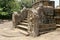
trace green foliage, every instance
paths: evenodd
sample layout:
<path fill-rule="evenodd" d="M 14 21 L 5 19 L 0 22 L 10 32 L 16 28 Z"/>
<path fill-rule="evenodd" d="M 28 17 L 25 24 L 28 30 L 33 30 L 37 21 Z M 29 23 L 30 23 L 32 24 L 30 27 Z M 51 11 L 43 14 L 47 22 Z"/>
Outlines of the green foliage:
<path fill-rule="evenodd" d="M 22 5 L 23 6 L 24 6 L 28 8 L 32 7 L 32 0 L 23 0 L 21 1 Z"/>
<path fill-rule="evenodd" d="M 24 6 L 28 8 L 32 7 L 32 0 L 22 0 L 19 2 L 17 0 L 0 0 L 0 19 L 2 17 L 2 18 L 6 16 L 6 17 L 9 17 L 9 16 L 11 17 L 12 16 L 12 13 L 13 11 L 20 11 Z M 3 17 L 2 16 L 3 16 Z"/>
<path fill-rule="evenodd" d="M 15 11 L 19 10 L 19 6 L 18 2 L 17 2 L 14 0 L 0 0 L 0 5 L 1 3 L 0 7 L 4 9 L 2 10 L 5 12 Z"/>
<path fill-rule="evenodd" d="M 3 9 L 4 8 L 0 8 L 0 13 Z"/>
<path fill-rule="evenodd" d="M 0 0 L 0 16 L 7 16 L 7 17 L 12 15 L 13 10 L 14 11 L 16 11 L 20 10 L 20 7 L 17 1 L 16 3 L 16 0 Z"/>
<path fill-rule="evenodd" d="M 12 17 L 12 15 L 10 15 L 6 12 L 0 12 L 0 19 L 11 19 Z"/>
<path fill-rule="evenodd" d="M 22 8 L 19 6 L 19 3 L 15 1 L 16 2 L 10 2 L 10 4 L 9 4 L 11 7 L 11 11 L 18 11 Z"/>
<path fill-rule="evenodd" d="M 0 15 L 4 15 L 2 16 L 7 15 L 9 14 L 6 12 L 0 12 Z"/>

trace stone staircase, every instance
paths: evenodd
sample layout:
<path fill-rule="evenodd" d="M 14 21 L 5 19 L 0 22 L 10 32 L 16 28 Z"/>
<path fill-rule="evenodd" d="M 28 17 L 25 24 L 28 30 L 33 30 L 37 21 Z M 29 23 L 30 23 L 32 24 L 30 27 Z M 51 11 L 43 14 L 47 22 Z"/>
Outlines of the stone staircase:
<path fill-rule="evenodd" d="M 20 24 L 18 24 L 16 28 L 17 28 L 21 31 L 19 32 L 25 35 L 29 35 L 28 30 L 28 23 L 27 19 L 25 19 L 21 21 Z"/>
<path fill-rule="evenodd" d="M 32 8 L 23 8 L 21 12 L 14 12 L 14 13 L 12 17 L 13 20 L 13 24 L 14 28 L 18 28 L 22 34 L 34 36 L 33 37 L 39 36 L 38 35 L 46 32 L 48 31 L 43 31 L 48 29 L 50 29 L 48 30 L 56 28 L 54 21 L 53 23 L 54 19 L 52 14 L 54 14 L 54 7 L 52 6 L 53 4 L 52 2 L 51 6 L 49 1 L 43 1 L 42 3 L 43 5 L 40 4 L 40 2 L 34 4 Z M 49 4 L 47 5 L 43 4 L 45 3 Z M 44 25 L 41 25 L 42 24 Z"/>

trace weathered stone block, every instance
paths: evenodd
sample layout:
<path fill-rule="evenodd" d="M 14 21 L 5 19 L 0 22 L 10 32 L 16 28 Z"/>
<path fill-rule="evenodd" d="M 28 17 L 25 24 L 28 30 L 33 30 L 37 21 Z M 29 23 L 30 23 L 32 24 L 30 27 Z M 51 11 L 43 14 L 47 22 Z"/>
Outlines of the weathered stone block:
<path fill-rule="evenodd" d="M 39 29 L 40 27 L 39 32 L 49 31 L 48 30 L 50 31 L 54 29 L 56 29 L 56 24 L 44 24 L 40 25 Z"/>

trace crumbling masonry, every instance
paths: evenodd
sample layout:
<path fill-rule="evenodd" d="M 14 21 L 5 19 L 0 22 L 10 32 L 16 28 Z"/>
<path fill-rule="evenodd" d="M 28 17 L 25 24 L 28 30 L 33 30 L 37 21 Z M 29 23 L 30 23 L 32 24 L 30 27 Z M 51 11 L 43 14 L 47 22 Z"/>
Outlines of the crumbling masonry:
<path fill-rule="evenodd" d="M 56 26 L 54 18 L 54 1 L 41 1 L 34 3 L 32 6 L 32 8 L 24 8 L 20 11 L 22 12 L 14 12 L 12 17 L 13 21 L 13 24 L 14 28 L 19 28 L 21 33 L 25 34 L 26 35 L 30 35 L 35 37 L 39 35 L 40 34 L 48 32 L 51 30 L 56 28 Z"/>

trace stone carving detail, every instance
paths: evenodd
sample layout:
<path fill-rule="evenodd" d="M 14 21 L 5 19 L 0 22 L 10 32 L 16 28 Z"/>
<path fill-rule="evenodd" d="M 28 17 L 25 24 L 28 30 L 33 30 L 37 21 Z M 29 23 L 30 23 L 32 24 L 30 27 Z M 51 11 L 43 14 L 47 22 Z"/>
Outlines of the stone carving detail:
<path fill-rule="evenodd" d="M 28 17 L 29 27 L 28 31 L 30 31 L 30 33 L 32 36 L 36 36 L 40 33 L 38 33 L 39 31 L 38 27 L 39 29 L 39 23 L 40 19 L 37 11 L 38 10 L 32 9 L 28 11 Z"/>

